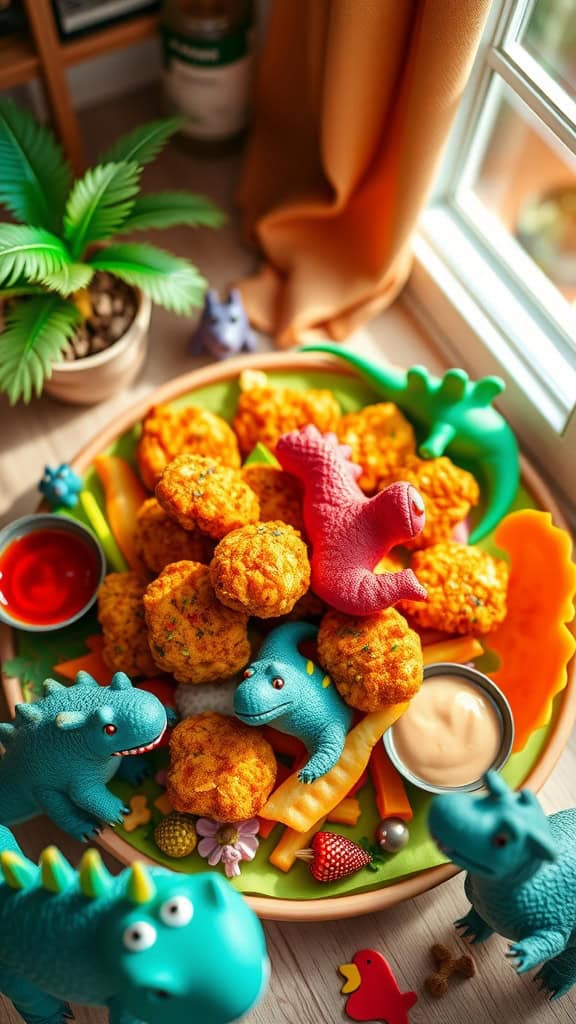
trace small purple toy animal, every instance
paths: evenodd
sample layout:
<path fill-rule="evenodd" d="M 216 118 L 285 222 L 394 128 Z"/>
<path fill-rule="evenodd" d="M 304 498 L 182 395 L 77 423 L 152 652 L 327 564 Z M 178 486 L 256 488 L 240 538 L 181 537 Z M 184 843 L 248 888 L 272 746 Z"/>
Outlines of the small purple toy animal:
<path fill-rule="evenodd" d="M 197 328 L 191 340 L 189 350 L 191 354 L 198 355 L 204 352 L 210 354 L 216 359 L 223 359 L 229 356 L 255 350 L 255 343 L 239 291 L 231 288 L 227 301 L 221 301 L 215 289 L 210 289 L 207 293 L 203 312 Z"/>

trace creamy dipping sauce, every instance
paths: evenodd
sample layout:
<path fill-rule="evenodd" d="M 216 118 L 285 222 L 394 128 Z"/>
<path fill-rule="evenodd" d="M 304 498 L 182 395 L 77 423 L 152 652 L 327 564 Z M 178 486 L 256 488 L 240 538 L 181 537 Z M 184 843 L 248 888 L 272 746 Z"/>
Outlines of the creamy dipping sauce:
<path fill-rule="evenodd" d="M 501 748 L 503 732 L 501 719 L 491 699 L 480 689 L 459 676 L 436 675 L 428 678 L 412 700 L 407 711 L 393 727 L 394 746 L 398 757 L 409 771 L 424 782 L 443 787 L 458 787 L 474 782 L 494 764 Z"/>

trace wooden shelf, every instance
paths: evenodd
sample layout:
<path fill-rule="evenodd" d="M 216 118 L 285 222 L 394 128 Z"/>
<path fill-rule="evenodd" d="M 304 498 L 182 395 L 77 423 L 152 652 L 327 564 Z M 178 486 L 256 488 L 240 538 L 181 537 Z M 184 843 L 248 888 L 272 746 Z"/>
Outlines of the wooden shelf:
<path fill-rule="evenodd" d="M 120 49 L 153 36 L 157 34 L 159 27 L 159 15 L 136 16 L 126 21 L 91 33 L 70 41 L 65 41 L 60 44 L 61 53 L 66 66 L 72 66 L 81 62 L 115 50 Z"/>
<path fill-rule="evenodd" d="M 0 89 L 8 89 L 26 82 L 38 76 L 40 72 L 40 61 L 31 41 L 25 35 L 9 35 L 0 38 Z"/>
<path fill-rule="evenodd" d="M 31 36 L 15 34 L 0 38 L 0 91 L 40 77 L 45 87 L 54 124 L 67 154 L 76 172 L 81 172 L 84 166 L 83 146 L 78 121 L 73 105 L 66 77 L 66 69 L 82 62 L 125 47 L 151 37 L 159 31 L 159 14 L 135 15 L 127 20 L 68 41 L 60 41 L 50 0 L 23 0 Z"/>

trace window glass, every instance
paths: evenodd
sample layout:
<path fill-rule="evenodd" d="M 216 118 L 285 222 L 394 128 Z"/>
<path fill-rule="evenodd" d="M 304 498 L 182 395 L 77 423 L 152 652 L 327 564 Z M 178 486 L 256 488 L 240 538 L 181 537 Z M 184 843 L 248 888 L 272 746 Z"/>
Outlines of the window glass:
<path fill-rule="evenodd" d="M 576 8 L 574 0 L 535 0 L 529 6 L 521 28 L 518 40 L 531 56 L 540 63 L 547 72 L 572 98 L 576 98 Z"/>
<path fill-rule="evenodd" d="M 569 305 L 576 301 L 576 157 L 546 130 L 511 91 L 500 84 L 491 102 L 492 113 L 485 131 L 485 140 L 469 187 L 474 194 L 540 268 Z"/>

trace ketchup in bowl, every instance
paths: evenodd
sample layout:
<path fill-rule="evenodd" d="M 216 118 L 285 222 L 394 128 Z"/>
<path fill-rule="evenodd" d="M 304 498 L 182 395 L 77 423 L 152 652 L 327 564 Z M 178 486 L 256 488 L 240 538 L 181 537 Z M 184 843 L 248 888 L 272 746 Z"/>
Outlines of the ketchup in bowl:
<path fill-rule="evenodd" d="M 104 572 L 104 560 L 99 546 L 91 534 L 78 523 L 55 516 L 29 516 L 12 525 L 12 534 L 17 524 L 25 524 L 26 528 L 7 542 L 0 552 L 0 618 L 19 628 L 37 630 L 60 627 L 74 621 L 90 607 L 94 600 Z M 44 525 L 45 520 L 51 520 L 48 525 Z"/>

